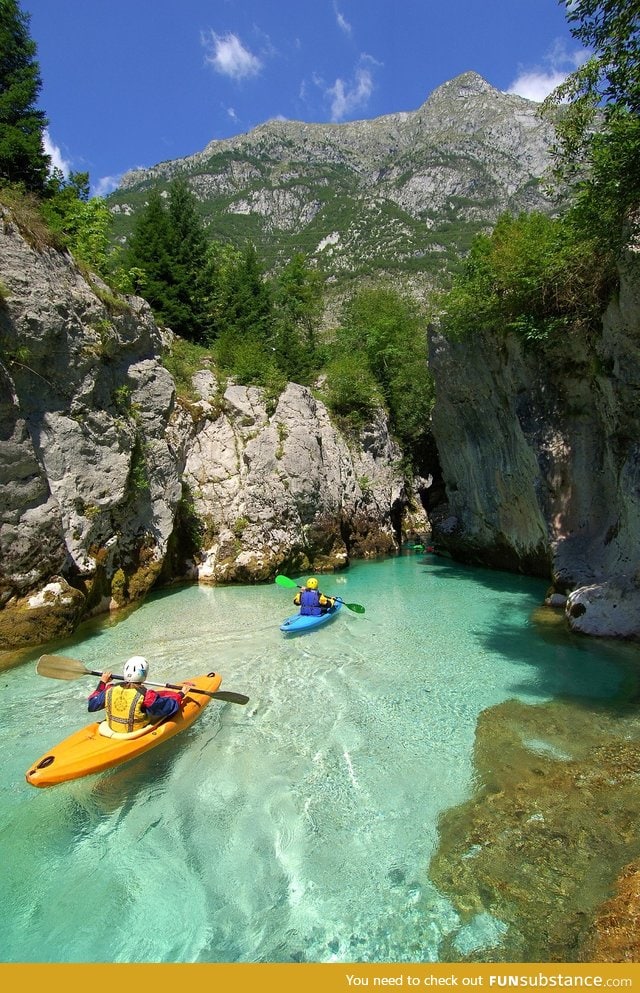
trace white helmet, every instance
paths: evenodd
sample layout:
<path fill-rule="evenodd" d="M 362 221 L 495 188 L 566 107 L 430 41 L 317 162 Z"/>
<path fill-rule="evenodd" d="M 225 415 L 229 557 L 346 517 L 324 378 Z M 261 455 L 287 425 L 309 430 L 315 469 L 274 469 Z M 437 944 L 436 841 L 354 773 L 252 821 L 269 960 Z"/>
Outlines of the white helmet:
<path fill-rule="evenodd" d="M 128 682 L 142 683 L 148 675 L 149 665 L 148 661 L 143 656 L 132 656 L 127 661 L 124 666 L 123 672 L 124 680 Z"/>

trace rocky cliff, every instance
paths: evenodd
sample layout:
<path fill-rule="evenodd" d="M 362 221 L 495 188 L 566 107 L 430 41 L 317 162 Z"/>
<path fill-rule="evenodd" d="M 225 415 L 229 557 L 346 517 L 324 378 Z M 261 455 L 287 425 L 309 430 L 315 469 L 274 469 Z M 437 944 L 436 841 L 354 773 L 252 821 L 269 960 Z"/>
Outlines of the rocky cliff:
<path fill-rule="evenodd" d="M 160 355 L 172 336 L 161 334 L 144 300 L 116 298 L 104 285 L 82 275 L 69 256 L 23 236 L 11 215 L 3 209 L 0 228 L 0 649 L 33 644 L 68 634 L 91 613 L 117 609 L 140 598 L 157 583 L 187 574 L 207 582 L 268 580 L 281 568 L 332 568 L 345 565 L 350 557 L 395 551 L 404 521 L 423 530 L 427 522 L 419 503 L 414 511 L 399 467 L 400 453 L 391 439 L 382 413 L 356 438 L 343 438 L 331 423 L 326 409 L 305 389 L 291 384 L 270 413 L 261 390 L 217 383 L 206 370 L 195 381 L 202 399 L 196 403 L 180 402 Z"/>
<path fill-rule="evenodd" d="M 455 344 L 434 333 L 430 338 L 430 363 L 437 387 L 433 422 L 447 498 L 432 513 L 435 535 L 440 545 L 462 560 L 551 577 L 560 603 L 567 593 L 566 608 L 570 626 L 584 633 L 628 637 L 640 637 L 640 306 L 640 245 L 630 245 L 620 264 L 620 286 L 606 311 L 599 334 L 592 338 L 568 335 L 539 347 L 524 347 L 522 340 L 508 333 L 492 337 L 482 334 Z"/>
<path fill-rule="evenodd" d="M 263 390 L 232 385 L 227 388 L 220 403 L 217 384 L 212 374 L 202 373 L 195 378 L 202 400 L 190 408 L 190 426 L 185 426 L 186 452 L 184 479 L 198 519 L 204 523 L 199 553 L 191 567 L 198 580 L 249 581 L 271 579 L 278 569 L 296 571 L 332 569 L 347 565 L 349 557 L 365 557 L 396 552 L 402 524 L 423 530 L 427 519 L 417 497 L 412 497 L 413 513 L 409 512 L 405 484 L 400 469 L 401 451 L 390 437 L 382 411 L 356 438 L 349 439 L 336 430 L 324 405 L 306 388 L 290 383 L 269 417 Z"/>

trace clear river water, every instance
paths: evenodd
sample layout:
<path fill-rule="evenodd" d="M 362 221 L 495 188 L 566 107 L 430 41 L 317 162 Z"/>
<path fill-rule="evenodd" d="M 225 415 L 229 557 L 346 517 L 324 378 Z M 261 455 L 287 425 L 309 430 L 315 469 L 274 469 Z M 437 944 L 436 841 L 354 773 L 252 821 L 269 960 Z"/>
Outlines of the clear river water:
<path fill-rule="evenodd" d="M 479 712 L 512 697 L 533 704 L 560 696 L 599 701 L 615 697 L 625 676 L 614 647 L 566 633 L 551 640 L 542 636 L 531 618 L 548 584 L 529 578 L 459 566 L 445 559 L 414 554 L 372 563 L 357 562 L 342 574 L 321 577 L 321 590 L 366 606 L 364 616 L 344 608 L 330 623 L 311 633 L 287 638 L 277 624 L 293 611 L 292 592 L 273 585 L 211 588 L 191 586 L 157 593 L 122 620 L 88 624 L 73 637 L 3 661 L 0 703 L 0 841 L 2 846 L 0 960 L 7 962 L 438 962 L 443 937 L 455 934 L 460 947 L 482 948 L 499 939 L 504 923 L 485 914 L 463 924 L 449 900 L 431 884 L 427 867 L 438 841 L 438 815 L 468 798 L 474 790 L 473 744 Z M 44 651 L 80 658 L 89 669 L 120 671 L 128 655 L 142 653 L 151 660 L 150 680 L 176 682 L 211 669 L 223 674 L 222 688 L 248 694 L 248 706 L 212 701 L 192 727 L 150 753 L 109 772 L 42 790 L 27 785 L 23 774 L 45 750 L 90 720 L 85 700 L 98 681 L 89 675 L 71 683 L 37 676 L 34 661 Z"/>

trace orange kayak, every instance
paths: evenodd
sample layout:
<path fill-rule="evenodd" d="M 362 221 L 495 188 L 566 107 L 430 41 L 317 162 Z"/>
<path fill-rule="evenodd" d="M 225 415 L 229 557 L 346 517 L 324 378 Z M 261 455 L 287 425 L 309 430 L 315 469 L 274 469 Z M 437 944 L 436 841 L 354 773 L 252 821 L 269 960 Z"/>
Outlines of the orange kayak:
<path fill-rule="evenodd" d="M 210 696 L 191 691 L 185 695 L 178 712 L 171 717 L 131 736 L 104 736 L 109 734 L 106 722 L 95 722 L 69 736 L 35 762 L 26 774 L 26 781 L 36 787 L 47 787 L 102 771 L 134 758 L 167 740 L 191 725 L 211 700 Z M 189 678 L 195 688 L 212 693 L 217 692 L 222 680 L 218 673 Z"/>

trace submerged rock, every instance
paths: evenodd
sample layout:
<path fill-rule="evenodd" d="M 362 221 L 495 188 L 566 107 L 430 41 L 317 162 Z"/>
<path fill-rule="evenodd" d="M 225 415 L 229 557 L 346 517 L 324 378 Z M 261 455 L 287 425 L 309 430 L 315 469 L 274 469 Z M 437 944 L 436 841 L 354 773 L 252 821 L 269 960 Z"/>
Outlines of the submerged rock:
<path fill-rule="evenodd" d="M 640 962 L 640 860 L 636 860 L 624 869 L 616 884 L 615 895 L 599 909 L 593 926 L 592 933 L 583 950 L 582 959 L 588 962 Z"/>
<path fill-rule="evenodd" d="M 640 780 L 640 719 L 636 708 L 588 704 L 581 701 L 559 701 L 530 707 L 513 699 L 482 713 L 478 725 L 475 754 L 480 786 L 475 797 L 441 817 L 439 847 L 432 860 L 429 873 L 438 888 L 448 895 L 462 918 L 462 927 L 480 914 L 507 925 L 498 942 L 469 954 L 472 961 L 587 961 L 597 948 L 604 955 L 606 922 L 614 911 L 603 907 L 625 867 L 640 856 L 640 837 L 638 833 L 637 793 Z M 461 961 L 468 957 L 454 932 L 443 952 L 443 960 Z M 623 946 L 633 951 L 633 940 L 626 941 L 627 920 L 619 917 L 619 947 L 609 934 L 610 955 Z M 632 910 L 637 876 L 628 876 L 618 909 L 624 900 Z"/>

